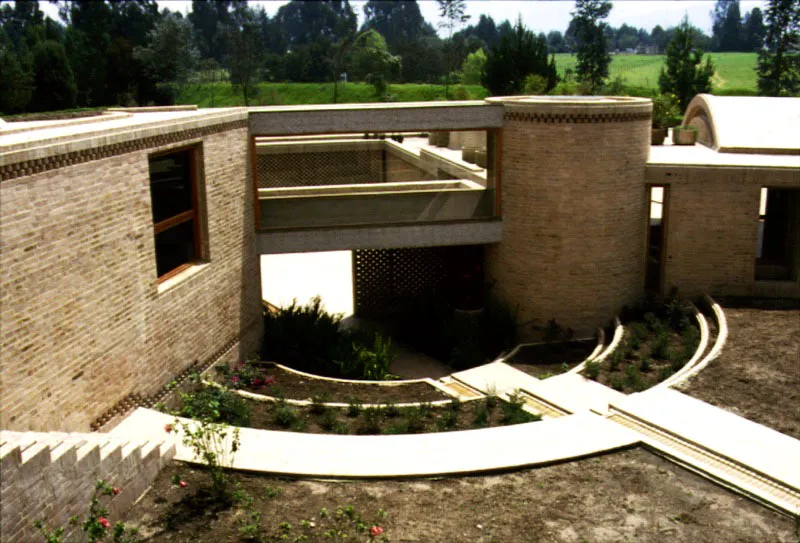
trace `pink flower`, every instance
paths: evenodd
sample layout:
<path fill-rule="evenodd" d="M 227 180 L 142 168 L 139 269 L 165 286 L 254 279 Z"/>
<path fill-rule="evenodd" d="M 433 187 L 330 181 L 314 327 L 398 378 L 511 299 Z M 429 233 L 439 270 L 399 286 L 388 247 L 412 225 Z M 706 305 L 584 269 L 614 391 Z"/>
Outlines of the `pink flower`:
<path fill-rule="evenodd" d="M 113 495 L 115 495 L 115 496 L 120 494 L 121 490 L 119 487 L 114 487 L 112 490 Z"/>
<path fill-rule="evenodd" d="M 186 481 L 182 480 L 179 481 L 179 485 L 181 488 L 185 488 L 189 485 L 188 484 Z"/>
<path fill-rule="evenodd" d="M 257 377 L 253 379 L 252 384 L 254 386 L 260 386 L 263 382 L 263 380 L 261 378 Z"/>
<path fill-rule="evenodd" d="M 372 526 L 370 529 L 370 533 L 372 537 L 377 537 L 383 534 L 384 530 L 382 527 L 375 525 L 377 526 Z"/>
<path fill-rule="evenodd" d="M 234 384 L 238 383 L 239 378 L 237 377 L 239 376 L 234 376 L 232 377 L 232 381 Z"/>
<path fill-rule="evenodd" d="M 173 425 L 171 424 L 166 424 L 164 428 L 165 432 L 170 433 L 171 433 L 173 429 Z"/>
<path fill-rule="evenodd" d="M 276 381 L 274 377 L 270 376 L 269 376 L 264 379 L 264 384 L 266 385 L 270 385 L 275 383 Z"/>
<path fill-rule="evenodd" d="M 97 522 L 105 528 L 109 528 L 110 527 L 110 523 L 107 518 L 103 517 L 98 517 Z"/>

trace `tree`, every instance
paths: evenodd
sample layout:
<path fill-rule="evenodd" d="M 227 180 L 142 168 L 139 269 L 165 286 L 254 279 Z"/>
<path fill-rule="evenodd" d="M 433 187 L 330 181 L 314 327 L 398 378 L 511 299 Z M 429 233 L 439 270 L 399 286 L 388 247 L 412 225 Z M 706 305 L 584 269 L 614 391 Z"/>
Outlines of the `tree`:
<path fill-rule="evenodd" d="M 425 22 L 416 0 L 369 0 L 364 6 L 365 21 L 361 30 L 373 29 L 383 36 L 390 52 L 397 54 L 399 47 L 417 39 L 424 33 Z"/>
<path fill-rule="evenodd" d="M 446 28 L 448 31 L 448 39 L 451 47 L 447 48 L 446 57 L 445 90 L 445 99 L 448 99 L 448 88 L 450 76 L 452 69 L 452 40 L 453 34 L 456 28 L 466 23 L 471 18 L 466 13 L 466 0 L 437 0 L 439 7 L 439 14 L 444 20 L 439 23 L 440 28 Z"/>
<path fill-rule="evenodd" d="M 749 52 L 754 51 L 756 52 L 760 50 L 763 44 L 766 29 L 764 25 L 762 11 L 757 7 L 745 15 L 743 22 L 743 30 L 742 49 Z"/>
<path fill-rule="evenodd" d="M 608 68 L 611 61 L 604 34 L 607 24 L 601 21 L 609 15 L 612 5 L 609 0 L 576 0 L 576 11 L 572 13 L 576 33 L 577 57 L 576 71 L 578 79 L 587 84 L 591 93 L 596 93 L 601 89 L 608 75 Z"/>
<path fill-rule="evenodd" d="M 149 34 L 149 41 L 148 45 L 134 49 L 134 58 L 141 63 L 145 76 L 151 79 L 160 93 L 160 102 L 173 103 L 181 87 L 186 84 L 198 61 L 199 54 L 194 44 L 193 28 L 190 22 L 178 14 L 167 12 L 158 22 Z"/>
<path fill-rule="evenodd" d="M 245 4 L 237 4 L 234 9 L 231 23 L 224 28 L 223 33 L 227 54 L 225 58 L 230 75 L 230 80 L 233 87 L 241 92 L 245 106 L 249 106 L 249 100 L 257 91 L 256 84 L 263 65 L 264 51 L 261 29 L 256 12 Z"/>
<path fill-rule="evenodd" d="M 795 0 L 770 0 L 766 12 L 766 31 L 763 48 L 759 51 L 757 71 L 758 75 L 758 90 L 760 95 L 769 96 L 781 96 L 785 95 L 794 96 L 800 94 L 800 4 Z"/>
<path fill-rule="evenodd" d="M 559 53 L 566 52 L 565 42 L 563 34 L 560 31 L 555 30 L 548 32 L 547 37 L 548 49 L 550 53 Z"/>
<path fill-rule="evenodd" d="M 703 65 L 703 50 L 695 48 L 695 39 L 696 29 L 690 25 L 686 16 L 680 25 L 676 27 L 674 36 L 667 46 L 667 58 L 659 77 L 659 86 L 661 93 L 676 95 L 680 108 L 684 110 L 693 96 L 700 93 L 707 93 L 711 91 L 711 78 L 714 73 L 714 68 L 709 55 Z"/>
<path fill-rule="evenodd" d="M 374 85 L 378 99 L 385 100 L 388 93 L 388 84 L 399 71 L 400 67 L 400 58 L 390 54 L 385 39 L 375 30 L 370 29 L 360 34 L 356 39 L 350 65 L 353 78 L 366 81 Z"/>
<path fill-rule="evenodd" d="M 232 24 L 231 8 L 238 3 L 232 0 L 192 0 L 192 10 L 187 16 L 194 29 L 197 47 L 201 58 L 213 58 L 218 62 L 222 62 L 224 54 L 222 43 L 224 28 Z"/>
<path fill-rule="evenodd" d="M 547 46 L 546 39 L 535 35 L 523 25 L 522 20 L 518 19 L 513 34 L 503 36 L 497 46 L 490 51 L 486 62 L 483 83 L 493 95 L 512 95 L 524 92 L 525 83 L 527 78 L 532 75 L 542 76 L 546 82 L 545 91 L 552 89 L 557 83 L 557 77 L 554 56 L 548 64 Z"/>
<path fill-rule="evenodd" d="M 109 47 L 111 43 L 112 12 L 109 4 L 92 0 L 74 0 L 65 7 L 64 14 L 70 23 L 66 30 L 65 47 L 77 86 L 77 104 L 83 106 L 92 106 L 103 105 L 109 102 L 107 61 Z"/>
<path fill-rule="evenodd" d="M 727 52 L 736 51 L 740 51 L 742 47 L 742 24 L 739 0 L 717 0 L 712 14 L 712 45 L 716 51 Z"/>
<path fill-rule="evenodd" d="M 32 50 L 33 60 L 34 84 L 32 99 L 35 108 L 41 111 L 50 111 L 75 107 L 77 90 L 73 73 L 69 65 L 63 45 L 51 40 L 47 40 L 36 44 Z"/>
<path fill-rule="evenodd" d="M 0 94 L 0 111 L 7 113 L 13 113 L 23 111 L 30 101 L 32 95 L 33 83 L 29 72 L 24 70 L 17 56 L 10 46 L 0 45 L 0 86 L 3 90 Z"/>
<path fill-rule="evenodd" d="M 329 81 L 336 68 L 335 63 L 338 46 L 356 31 L 357 19 L 347 0 L 329 0 L 309 2 L 293 0 L 280 7 L 273 19 L 275 26 L 281 28 L 288 52 L 282 60 L 285 76 L 292 81 Z"/>
<path fill-rule="evenodd" d="M 470 85 L 477 85 L 481 83 L 481 81 L 487 60 L 487 55 L 483 49 L 480 49 L 468 55 L 462 66 L 463 83 Z"/>

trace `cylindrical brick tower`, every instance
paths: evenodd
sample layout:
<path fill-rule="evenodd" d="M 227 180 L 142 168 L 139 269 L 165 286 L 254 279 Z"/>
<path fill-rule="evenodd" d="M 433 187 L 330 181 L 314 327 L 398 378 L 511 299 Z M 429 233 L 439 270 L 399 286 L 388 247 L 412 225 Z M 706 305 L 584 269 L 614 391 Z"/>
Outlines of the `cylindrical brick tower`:
<path fill-rule="evenodd" d="M 537 96 L 489 98 L 487 102 L 504 105 L 505 109 L 501 148 L 501 181 L 503 241 L 486 250 L 487 278 L 496 280 L 495 291 L 508 302 L 519 307 L 519 321 L 527 323 L 522 335 L 533 336 L 553 318 L 561 326 L 584 334 L 609 323 L 624 305 L 634 302 L 643 295 L 644 281 L 648 196 L 645 188 L 644 173 L 649 151 L 652 105 L 649 99 L 618 97 L 560 97 Z"/>

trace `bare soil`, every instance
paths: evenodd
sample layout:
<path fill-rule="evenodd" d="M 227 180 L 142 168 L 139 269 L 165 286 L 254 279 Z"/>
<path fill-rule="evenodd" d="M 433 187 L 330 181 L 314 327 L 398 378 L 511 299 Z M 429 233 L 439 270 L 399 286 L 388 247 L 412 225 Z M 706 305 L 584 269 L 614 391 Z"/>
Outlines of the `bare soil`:
<path fill-rule="evenodd" d="M 718 301 L 723 308 L 729 329 L 728 338 L 719 358 L 713 361 L 681 389 L 692 396 L 795 438 L 800 438 L 800 302 L 788 300 L 754 300 L 728 299 Z"/>
<path fill-rule="evenodd" d="M 389 402 L 400 403 L 424 402 L 450 399 L 448 395 L 425 383 L 413 383 L 400 385 L 386 386 L 371 384 L 345 383 L 307 378 L 271 365 L 268 368 L 269 375 L 275 378 L 275 384 L 266 386 L 249 386 L 244 389 L 254 393 L 300 400 L 310 400 L 316 397 L 324 397 L 326 402 L 335 402 L 346 403 L 354 399 L 362 403 L 385 403 Z M 215 377 L 219 382 L 223 382 L 224 378 L 219 375 Z"/>
<path fill-rule="evenodd" d="M 127 514 L 127 523 L 138 526 L 152 543 L 171 542 L 212 543 L 240 541 L 239 529 L 250 522 L 262 541 L 277 541 L 281 533 L 280 522 L 290 522 L 292 536 L 299 533 L 300 520 L 309 519 L 322 529 L 326 521 L 318 515 L 323 507 L 334 513 L 338 506 L 353 505 L 369 526 L 379 522 L 390 541 L 435 543 L 472 542 L 590 542 L 595 543 L 633 541 L 641 543 L 739 543 L 796 542 L 796 522 L 713 484 L 640 448 L 614 454 L 563 464 L 496 475 L 431 480 L 350 482 L 290 480 L 260 475 L 233 473 L 230 481 L 240 489 L 240 501 L 234 506 L 201 509 L 190 499 L 209 479 L 203 471 L 177 462 L 165 468 L 147 495 Z M 188 483 L 187 489 L 170 484 L 174 475 Z M 374 521 L 374 513 L 380 508 L 389 514 L 384 520 Z M 254 499 L 249 510 L 243 492 Z M 367 541 L 367 537 L 351 538 L 347 541 Z M 172 526 L 167 531 L 165 519 L 170 519 Z M 330 541 L 321 537 L 309 541 Z"/>
<path fill-rule="evenodd" d="M 538 378 L 544 378 L 562 373 L 571 369 L 585 360 L 593 351 L 598 344 L 595 340 L 589 341 L 578 341 L 544 344 L 522 347 L 519 352 L 505 362 L 521 371 Z"/>
<path fill-rule="evenodd" d="M 362 408 L 355 405 L 351 408 L 340 408 L 321 405 L 303 406 L 282 405 L 277 403 L 246 400 L 251 410 L 250 428 L 323 434 L 327 433 L 368 435 L 422 433 L 482 428 L 536 421 L 536 417 L 521 410 L 521 403 L 515 407 L 501 399 L 493 398 L 463 402 L 456 402 L 435 406 L 403 407 L 385 406 L 374 408 Z"/>

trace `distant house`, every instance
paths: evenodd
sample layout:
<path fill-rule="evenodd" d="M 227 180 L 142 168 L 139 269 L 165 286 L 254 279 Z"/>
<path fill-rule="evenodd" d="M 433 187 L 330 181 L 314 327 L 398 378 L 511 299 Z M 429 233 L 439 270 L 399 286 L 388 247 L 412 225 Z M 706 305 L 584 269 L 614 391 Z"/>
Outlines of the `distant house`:
<path fill-rule="evenodd" d="M 645 55 L 656 55 L 660 53 L 660 49 L 658 45 L 646 45 L 640 44 L 636 49 L 636 54 Z"/>

